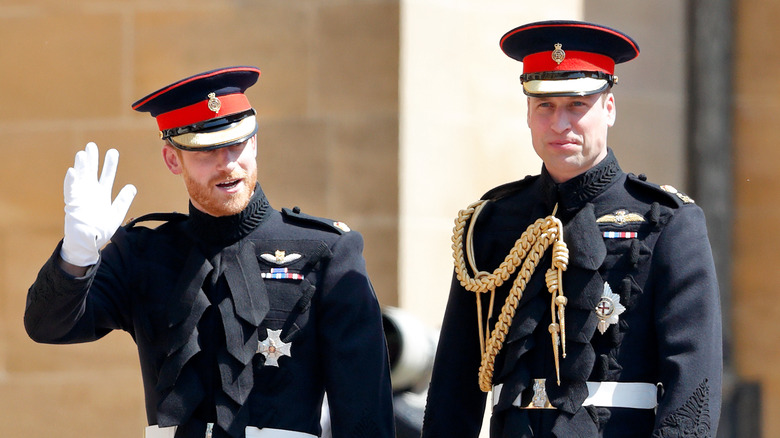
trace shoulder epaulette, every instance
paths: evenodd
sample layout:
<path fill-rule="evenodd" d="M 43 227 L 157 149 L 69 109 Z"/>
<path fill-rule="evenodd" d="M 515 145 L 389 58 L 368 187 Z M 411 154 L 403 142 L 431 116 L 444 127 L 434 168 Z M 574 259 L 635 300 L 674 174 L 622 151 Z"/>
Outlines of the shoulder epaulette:
<path fill-rule="evenodd" d="M 188 219 L 188 215 L 182 213 L 172 212 L 168 212 L 166 213 L 151 213 L 141 216 L 137 218 L 132 218 L 125 226 L 127 229 L 131 228 L 140 222 L 149 221 L 174 222 L 178 222 Z"/>
<path fill-rule="evenodd" d="M 689 204 L 694 203 L 694 200 L 684 193 L 669 185 L 660 185 L 653 183 L 647 181 L 644 175 L 637 176 L 629 172 L 628 176 L 628 180 L 661 195 L 666 199 L 671 200 L 673 204 L 680 206 L 684 204 Z"/>
<path fill-rule="evenodd" d="M 499 199 L 514 193 L 528 186 L 540 176 L 538 175 L 528 175 L 523 179 L 498 186 L 490 190 L 480 198 L 484 200 L 494 200 Z"/>
<path fill-rule="evenodd" d="M 282 209 L 282 213 L 285 217 L 311 224 L 330 231 L 334 231 L 340 234 L 342 234 L 352 231 L 345 223 L 338 221 L 309 215 L 301 212 L 300 207 L 294 207 L 293 209 L 285 208 Z"/>

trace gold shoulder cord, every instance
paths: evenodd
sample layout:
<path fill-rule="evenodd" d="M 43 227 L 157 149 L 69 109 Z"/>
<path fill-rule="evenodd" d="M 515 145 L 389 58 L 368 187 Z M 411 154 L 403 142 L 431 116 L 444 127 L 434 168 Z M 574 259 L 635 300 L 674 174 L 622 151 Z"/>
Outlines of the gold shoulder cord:
<path fill-rule="evenodd" d="M 555 216 L 557 205 L 551 215 L 537 220 L 525 230 L 503 262 L 491 273 L 478 270 L 474 262 L 473 245 L 473 235 L 474 225 L 470 227 L 464 244 L 464 230 L 469 220 L 474 224 L 479 213 L 487 201 L 481 200 L 471 204 L 459 213 L 453 230 L 452 245 L 456 276 L 466 290 L 475 292 L 476 296 L 481 356 L 482 360 L 479 372 L 479 384 L 482 391 L 487 392 L 491 391 L 495 358 L 501 349 L 512 322 L 518 304 L 526 287 L 542 256 L 549 246 L 553 243 L 553 254 L 552 263 L 545 276 L 547 287 L 552 296 L 551 305 L 552 322 L 548 328 L 552 337 L 557 380 L 560 385 L 559 345 L 561 346 L 562 356 L 566 358 L 564 313 L 567 300 L 563 293 L 562 272 L 566 270 L 568 263 L 568 250 L 563 239 L 563 225 Z M 496 288 L 508 280 L 522 263 L 520 271 L 515 279 L 490 337 L 486 339 L 484 334 L 489 328 L 489 321 L 492 316 Z M 484 330 L 480 293 L 491 292 L 487 319 L 484 323 Z M 471 279 L 466 268 L 466 257 L 475 276 Z M 464 256 L 464 245 L 467 251 Z"/>

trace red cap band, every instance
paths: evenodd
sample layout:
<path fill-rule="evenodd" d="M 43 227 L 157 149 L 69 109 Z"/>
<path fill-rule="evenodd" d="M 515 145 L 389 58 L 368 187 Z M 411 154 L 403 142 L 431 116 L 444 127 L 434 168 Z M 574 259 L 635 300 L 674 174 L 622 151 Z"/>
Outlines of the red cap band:
<path fill-rule="evenodd" d="M 552 51 L 547 51 L 527 55 L 523 59 L 523 74 L 551 71 L 600 71 L 611 75 L 614 74 L 615 63 L 613 59 L 608 56 L 590 52 L 576 51 L 566 51 L 564 60 L 559 64 L 552 58 Z"/>
<path fill-rule="evenodd" d="M 160 131 L 189 125 L 242 112 L 252 108 L 246 96 L 242 93 L 217 96 L 221 104 L 217 113 L 209 108 L 209 100 L 207 99 L 191 105 L 158 115 L 156 119 Z"/>

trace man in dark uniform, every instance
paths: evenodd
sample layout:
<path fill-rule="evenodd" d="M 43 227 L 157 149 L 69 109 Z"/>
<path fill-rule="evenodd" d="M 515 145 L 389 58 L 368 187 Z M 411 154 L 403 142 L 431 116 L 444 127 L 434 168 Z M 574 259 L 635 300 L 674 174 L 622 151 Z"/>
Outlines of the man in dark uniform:
<path fill-rule="evenodd" d="M 630 37 L 611 28 L 583 22 L 554 21 L 533 23 L 513 29 L 501 38 L 501 48 L 507 55 L 523 63 L 522 85 L 528 101 L 527 119 L 534 149 L 544 162 L 541 174 L 495 188 L 458 215 L 453 240 L 455 274 L 443 323 L 428 396 L 423 432 L 423 438 L 478 437 L 488 392 L 492 392 L 490 437 L 715 437 L 719 418 L 722 363 L 721 325 L 718 288 L 702 210 L 687 196 L 671 187 L 652 184 L 642 175 L 624 174 L 607 142 L 607 130 L 615 122 L 614 65 L 637 57 L 640 49 Z"/>
<path fill-rule="evenodd" d="M 155 116 L 164 142 L 162 155 L 170 172 L 182 176 L 190 197 L 189 214 L 152 214 L 119 228 L 136 190 L 126 185 L 111 204 L 111 193 L 118 157 L 116 150 L 107 152 L 101 177 L 97 180 L 98 150 L 94 144 L 79 152 L 65 179 L 65 236 L 29 290 L 25 319 L 26 332 L 37 342 L 72 343 L 97 340 L 112 330 L 127 330 L 138 346 L 145 392 L 149 438 L 180 437 L 286 438 L 319 436 L 322 400 L 326 392 L 333 437 L 394 437 L 394 431 L 388 361 L 380 309 L 365 268 L 362 237 L 342 223 L 308 216 L 295 209 L 274 210 L 257 182 L 257 123 L 255 113 L 244 93 L 260 76 L 255 67 L 233 67 L 206 72 L 177 82 L 140 99 L 132 108 Z M 155 229 L 139 225 L 145 219 L 165 221 Z"/>

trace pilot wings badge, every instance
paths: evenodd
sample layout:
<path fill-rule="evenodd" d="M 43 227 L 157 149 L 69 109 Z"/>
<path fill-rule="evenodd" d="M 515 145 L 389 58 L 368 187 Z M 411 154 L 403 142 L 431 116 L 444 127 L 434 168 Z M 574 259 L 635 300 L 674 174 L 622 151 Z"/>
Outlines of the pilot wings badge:
<path fill-rule="evenodd" d="M 270 263 L 273 263 L 279 265 L 286 264 L 294 261 L 300 259 L 303 255 L 295 253 L 288 254 L 283 250 L 276 250 L 274 255 L 266 253 L 259 255 L 262 259 Z"/>
<path fill-rule="evenodd" d="M 614 212 L 600 217 L 595 221 L 600 224 L 609 224 L 621 227 L 630 223 L 639 223 L 646 222 L 646 219 L 641 214 L 627 211 L 629 210 L 619 209 Z"/>
<path fill-rule="evenodd" d="M 601 334 L 604 334 L 610 325 L 619 323 L 619 315 L 623 313 L 626 309 L 620 302 L 620 296 L 614 293 L 608 283 L 605 282 L 602 296 L 595 309 L 596 314 L 599 320 L 597 328 Z"/>

